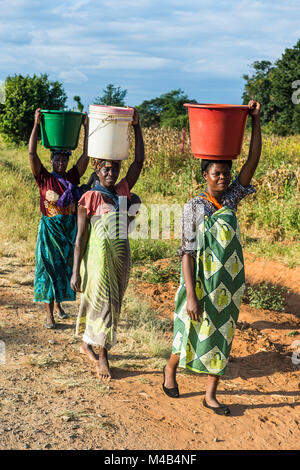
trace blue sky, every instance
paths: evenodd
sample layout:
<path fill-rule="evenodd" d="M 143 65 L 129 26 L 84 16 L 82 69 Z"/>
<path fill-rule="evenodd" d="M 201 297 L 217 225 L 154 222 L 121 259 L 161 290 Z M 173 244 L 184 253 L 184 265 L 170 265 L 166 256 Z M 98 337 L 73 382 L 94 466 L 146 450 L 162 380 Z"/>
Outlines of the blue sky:
<path fill-rule="evenodd" d="M 294 46 L 300 37 L 300 0 L 237 0 L 233 1 L 213 0 L 49 0 L 45 2 L 34 0 L 0 0 L 1 11 L 0 20 L 0 80 L 4 81 L 7 75 L 18 74 L 48 73 L 50 79 L 62 81 L 69 98 L 68 105 L 74 107 L 73 95 L 80 95 L 86 110 L 109 82 L 128 90 L 126 102 L 133 106 L 173 89 L 181 88 L 189 97 L 199 102 L 240 103 L 244 85 L 243 74 L 252 72 L 250 66 L 255 60 L 268 60 L 272 62 L 279 58 L 286 48 Z"/>

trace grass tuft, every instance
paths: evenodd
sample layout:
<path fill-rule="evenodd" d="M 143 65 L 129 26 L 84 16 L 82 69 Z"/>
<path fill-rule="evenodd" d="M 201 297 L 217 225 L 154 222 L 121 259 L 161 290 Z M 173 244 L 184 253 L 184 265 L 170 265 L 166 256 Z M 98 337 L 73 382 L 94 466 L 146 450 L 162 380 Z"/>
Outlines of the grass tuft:
<path fill-rule="evenodd" d="M 254 308 L 259 309 L 271 310 L 279 312 L 283 312 L 285 307 L 286 301 L 286 295 L 289 291 L 289 289 L 272 285 L 264 282 L 258 286 L 252 287 L 247 287 L 247 298 L 248 296 L 250 306 Z"/>

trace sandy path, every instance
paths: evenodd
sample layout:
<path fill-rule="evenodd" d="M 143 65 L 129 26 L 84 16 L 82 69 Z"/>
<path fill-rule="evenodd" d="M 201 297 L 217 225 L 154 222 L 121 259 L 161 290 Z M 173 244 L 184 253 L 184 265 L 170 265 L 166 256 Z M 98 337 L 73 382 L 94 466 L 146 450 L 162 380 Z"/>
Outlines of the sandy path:
<path fill-rule="evenodd" d="M 74 339 L 74 326 L 78 304 L 65 304 L 71 318 L 62 322 L 60 330 L 52 331 L 42 328 L 44 317 L 40 306 L 32 303 L 33 266 L 23 266 L 14 258 L 3 258 L 0 267 L 0 338 L 6 345 L 6 364 L 0 364 L 1 381 L 0 388 L 0 449 L 181 449 L 185 450 L 218 449 L 299 449 L 300 393 L 300 366 L 292 363 L 293 344 L 300 336 L 287 336 L 291 331 L 300 330 L 299 306 L 300 290 L 300 268 L 289 269 L 282 265 L 255 259 L 247 254 L 246 259 L 247 282 L 254 284 L 264 280 L 291 287 L 286 312 L 280 313 L 253 309 L 246 305 L 242 307 L 227 374 L 220 384 L 220 400 L 231 406 L 231 417 L 218 417 L 202 406 L 206 377 L 183 373 L 178 374 L 181 398 L 171 400 L 161 391 L 162 373 L 148 366 L 146 357 L 141 368 L 115 368 L 113 354 L 111 360 L 116 379 L 109 385 L 102 385 L 96 378 L 93 366 L 78 352 L 80 343 Z M 137 291 L 142 292 L 163 315 L 172 316 L 174 296 L 177 286 L 171 283 L 157 286 L 135 282 Z"/>

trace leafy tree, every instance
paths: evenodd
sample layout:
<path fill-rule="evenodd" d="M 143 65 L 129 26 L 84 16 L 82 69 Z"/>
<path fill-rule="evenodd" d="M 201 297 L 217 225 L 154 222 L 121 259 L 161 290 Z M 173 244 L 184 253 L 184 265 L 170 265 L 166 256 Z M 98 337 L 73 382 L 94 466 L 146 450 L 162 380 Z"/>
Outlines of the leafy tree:
<path fill-rule="evenodd" d="M 279 111 L 276 115 L 275 124 L 275 129 L 277 133 L 284 135 L 300 133 L 300 103 L 296 104 L 292 98 L 294 91 L 292 84 L 300 79 L 300 39 L 293 48 L 287 48 L 280 59 L 275 62 L 275 66 L 272 77 L 272 91 L 271 102 L 278 106 Z"/>
<path fill-rule="evenodd" d="M 150 100 L 146 100 L 142 103 L 136 107 L 139 114 L 140 121 L 142 126 L 147 127 L 159 127 L 160 123 L 163 102 L 161 97 Z"/>
<path fill-rule="evenodd" d="M 261 114 L 261 120 L 262 124 L 266 124 L 272 120 L 277 111 L 277 107 L 274 107 L 271 103 L 272 75 L 274 68 L 271 62 L 263 60 L 264 61 L 256 61 L 251 65 L 254 70 L 254 74 L 250 77 L 247 75 L 243 75 L 243 78 L 246 82 L 244 92 L 242 97 L 244 105 L 248 103 L 252 98 L 260 102 L 262 107 Z"/>
<path fill-rule="evenodd" d="M 84 106 L 81 102 L 81 100 L 80 96 L 76 95 L 73 98 L 74 101 L 77 102 L 77 108 L 79 112 L 82 112 L 84 108 Z"/>
<path fill-rule="evenodd" d="M 48 81 L 48 74 L 42 74 L 38 76 L 34 74 L 32 77 L 28 76 L 16 75 L 7 77 L 5 83 L 5 103 L 0 111 L 0 130 L 6 140 L 19 144 L 28 142 L 34 121 L 34 112 L 36 108 L 53 109 L 59 109 L 63 108 L 67 100 L 67 96 L 61 83 L 57 81 Z"/>
<path fill-rule="evenodd" d="M 246 81 L 243 96 L 243 102 L 247 103 L 251 98 L 256 99 L 262 103 L 262 123 L 265 124 L 265 129 L 280 135 L 284 135 L 300 133 L 300 47 L 300 39 L 293 48 L 287 48 L 280 59 L 278 59 L 273 66 L 270 61 L 255 61 L 252 65 L 254 73 L 251 77 L 244 75 L 243 77 Z"/>
<path fill-rule="evenodd" d="M 189 102 L 195 102 L 195 100 L 190 100 L 180 88 L 176 90 L 173 90 L 151 100 L 146 100 L 140 105 L 135 107 L 139 113 L 141 124 L 146 127 L 155 126 L 183 128 L 188 126 L 188 116 L 183 104 Z"/>
<path fill-rule="evenodd" d="M 111 106 L 118 106 L 123 107 L 125 106 L 125 102 L 124 100 L 127 93 L 127 90 L 123 90 L 119 87 L 117 87 L 112 84 L 108 84 L 104 90 L 103 91 L 103 95 L 100 97 L 96 98 L 95 103 L 95 104 L 99 104 Z"/>

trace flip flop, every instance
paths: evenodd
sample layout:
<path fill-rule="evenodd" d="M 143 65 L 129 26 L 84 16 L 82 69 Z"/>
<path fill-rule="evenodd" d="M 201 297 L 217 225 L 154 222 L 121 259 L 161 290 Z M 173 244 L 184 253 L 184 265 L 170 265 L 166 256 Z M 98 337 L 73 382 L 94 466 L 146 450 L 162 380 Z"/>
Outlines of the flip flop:
<path fill-rule="evenodd" d="M 165 383 L 165 366 L 163 369 L 163 382 L 162 386 L 164 393 L 168 396 L 172 398 L 179 398 L 179 391 L 178 386 L 177 386 L 173 388 L 169 388 L 165 387 L 164 383 Z"/>
<path fill-rule="evenodd" d="M 56 329 L 56 324 L 50 324 L 46 323 L 45 326 L 45 328 L 50 329 Z"/>
<path fill-rule="evenodd" d="M 55 312 L 59 319 L 65 319 L 69 318 L 69 315 L 62 309 L 61 308 L 61 312 L 57 310 Z"/>
<path fill-rule="evenodd" d="M 203 405 L 207 408 L 213 410 L 216 414 L 221 415 L 230 415 L 230 409 L 225 405 L 221 405 L 218 407 L 213 407 L 207 404 L 205 397 L 203 400 Z"/>

